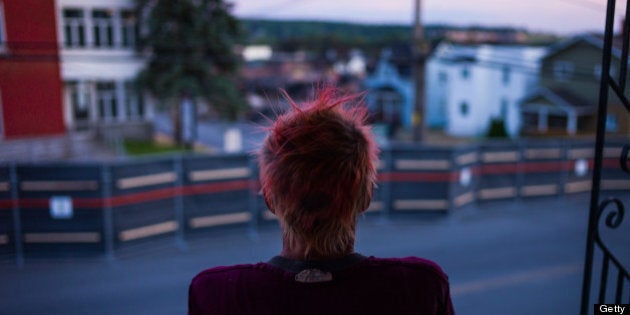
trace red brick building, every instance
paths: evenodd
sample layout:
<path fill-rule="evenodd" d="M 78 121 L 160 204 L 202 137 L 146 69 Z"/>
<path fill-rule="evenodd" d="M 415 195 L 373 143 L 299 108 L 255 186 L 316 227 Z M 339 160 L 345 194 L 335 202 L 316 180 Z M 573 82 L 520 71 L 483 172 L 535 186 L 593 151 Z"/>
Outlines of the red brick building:
<path fill-rule="evenodd" d="M 61 134 L 66 131 L 63 115 L 62 92 L 63 85 L 61 76 L 57 32 L 55 1 L 27 0 L 0 0 L 0 139 L 7 139 L 36 136 Z"/>

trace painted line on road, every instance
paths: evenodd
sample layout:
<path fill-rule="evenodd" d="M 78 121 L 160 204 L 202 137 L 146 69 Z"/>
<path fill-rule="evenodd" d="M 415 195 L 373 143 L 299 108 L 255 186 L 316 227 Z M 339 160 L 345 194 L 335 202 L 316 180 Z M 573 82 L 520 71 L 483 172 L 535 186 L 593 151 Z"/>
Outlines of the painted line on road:
<path fill-rule="evenodd" d="M 583 267 L 582 263 L 572 263 L 527 271 L 514 273 L 498 277 L 479 280 L 466 283 L 451 285 L 451 293 L 453 296 L 457 296 L 488 291 L 498 289 L 544 280 L 551 280 L 571 275 L 575 275 L 581 272 Z"/>

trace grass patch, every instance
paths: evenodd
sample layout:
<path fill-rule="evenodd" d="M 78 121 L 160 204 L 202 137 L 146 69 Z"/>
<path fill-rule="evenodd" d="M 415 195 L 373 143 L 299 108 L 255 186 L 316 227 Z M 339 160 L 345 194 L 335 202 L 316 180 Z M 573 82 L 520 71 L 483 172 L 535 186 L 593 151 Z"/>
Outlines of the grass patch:
<path fill-rule="evenodd" d="M 174 145 L 166 144 L 160 144 L 153 141 L 136 140 L 132 140 L 126 139 L 123 143 L 124 149 L 126 153 L 131 156 L 140 156 L 157 154 L 180 153 L 190 152 L 191 151 L 183 147 Z"/>

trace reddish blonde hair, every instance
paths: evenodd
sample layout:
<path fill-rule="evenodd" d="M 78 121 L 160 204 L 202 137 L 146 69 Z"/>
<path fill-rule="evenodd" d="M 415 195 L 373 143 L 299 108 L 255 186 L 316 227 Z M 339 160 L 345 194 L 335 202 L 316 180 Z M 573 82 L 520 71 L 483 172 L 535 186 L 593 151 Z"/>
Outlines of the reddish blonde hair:
<path fill-rule="evenodd" d="M 307 258 L 339 256 L 353 251 L 357 216 L 369 206 L 376 177 L 375 164 L 378 160 L 378 150 L 374 142 L 370 128 L 367 124 L 367 109 L 357 95 L 338 96 L 337 91 L 331 87 L 318 88 L 315 100 L 298 104 L 285 95 L 291 106 L 290 110 L 277 118 L 269 129 L 269 133 L 259 153 L 260 178 L 264 197 L 269 207 L 278 217 L 282 225 L 284 240 L 291 246 L 295 246 L 299 239 L 304 244 Z"/>

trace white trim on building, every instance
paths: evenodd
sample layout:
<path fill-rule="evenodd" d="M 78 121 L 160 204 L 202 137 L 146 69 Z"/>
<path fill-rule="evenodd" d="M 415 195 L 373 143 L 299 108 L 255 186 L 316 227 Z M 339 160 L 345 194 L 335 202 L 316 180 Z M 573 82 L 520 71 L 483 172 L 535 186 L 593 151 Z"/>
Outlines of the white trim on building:
<path fill-rule="evenodd" d="M 91 128 L 96 123 L 122 123 L 151 118 L 150 102 L 144 102 L 148 98 L 138 94 L 132 87 L 131 83 L 144 66 L 145 60 L 135 52 L 135 33 L 134 2 L 130 0 L 57 0 L 58 37 L 60 41 L 61 74 L 64 85 L 64 116 L 66 124 L 69 129 Z"/>

